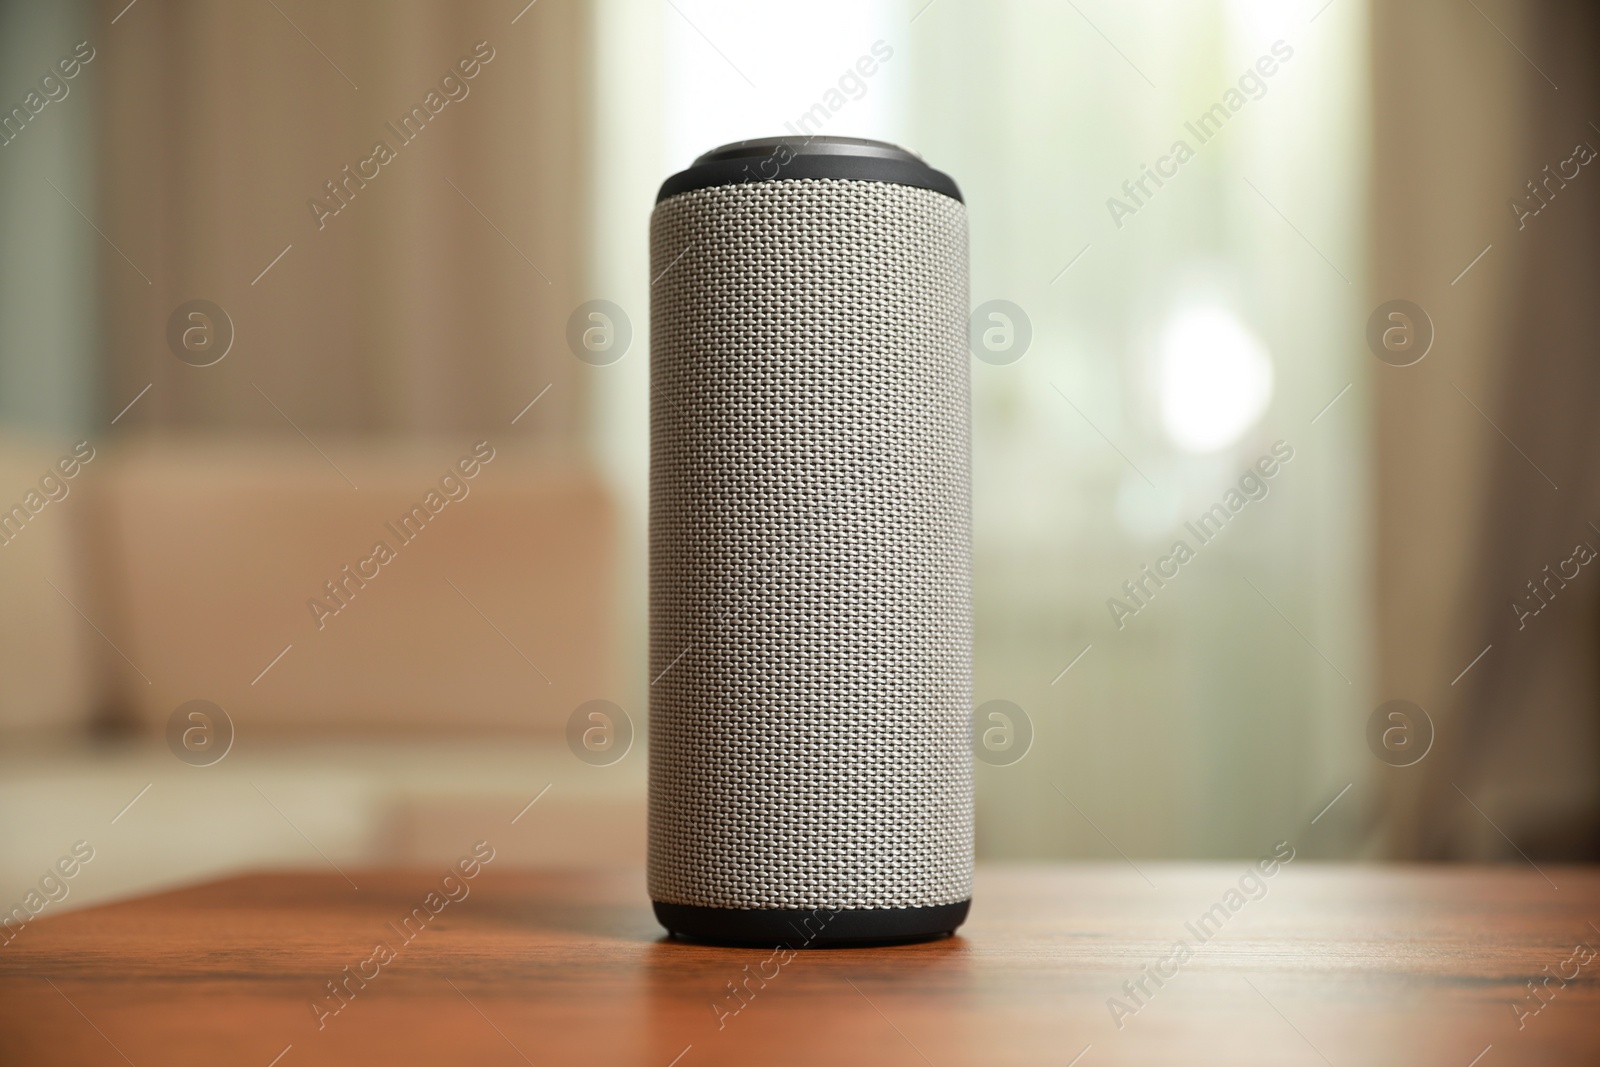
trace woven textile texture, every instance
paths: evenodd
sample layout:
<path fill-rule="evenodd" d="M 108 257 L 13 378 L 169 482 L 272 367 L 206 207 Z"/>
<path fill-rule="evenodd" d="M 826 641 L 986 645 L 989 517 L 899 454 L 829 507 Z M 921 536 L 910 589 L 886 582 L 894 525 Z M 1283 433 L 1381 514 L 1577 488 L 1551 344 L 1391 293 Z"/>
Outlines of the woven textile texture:
<path fill-rule="evenodd" d="M 972 870 L 970 428 L 966 214 L 962 203 L 933 191 L 871 181 L 788 180 L 698 189 L 658 203 L 651 222 L 650 715 L 649 889 L 655 901 L 725 908 L 894 908 L 949 904 L 970 898 Z"/>

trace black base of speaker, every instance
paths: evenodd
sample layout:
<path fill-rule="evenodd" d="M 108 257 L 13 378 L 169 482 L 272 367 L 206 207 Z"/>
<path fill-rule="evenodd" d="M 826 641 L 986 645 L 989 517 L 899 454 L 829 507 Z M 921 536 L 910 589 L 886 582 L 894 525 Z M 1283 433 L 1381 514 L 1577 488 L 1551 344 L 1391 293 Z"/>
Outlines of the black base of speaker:
<path fill-rule="evenodd" d="M 922 941 L 948 936 L 966 919 L 970 904 L 969 900 L 947 905 L 902 908 L 848 909 L 749 909 L 721 908 L 653 902 L 656 918 L 676 937 L 720 944 L 762 946 L 786 945 L 793 948 L 854 946 Z"/>

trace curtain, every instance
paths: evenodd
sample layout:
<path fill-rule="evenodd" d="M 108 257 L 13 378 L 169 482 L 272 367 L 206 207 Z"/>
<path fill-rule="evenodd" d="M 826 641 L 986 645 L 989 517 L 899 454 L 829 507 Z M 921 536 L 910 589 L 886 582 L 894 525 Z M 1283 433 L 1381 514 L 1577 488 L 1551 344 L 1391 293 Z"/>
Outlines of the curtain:
<path fill-rule="evenodd" d="M 1378 653 L 1383 695 L 1422 704 L 1435 724 L 1434 750 L 1414 767 L 1386 768 L 1385 850 L 1400 857 L 1479 859 L 1592 859 L 1600 857 L 1600 689 L 1596 654 L 1600 568 L 1582 564 L 1579 546 L 1600 547 L 1600 473 L 1592 433 L 1600 376 L 1593 354 L 1600 314 L 1593 298 L 1599 274 L 1600 168 L 1577 163 L 1579 143 L 1600 149 L 1600 87 L 1595 70 L 1600 21 L 1587 3 L 1471 4 L 1395 2 L 1374 5 L 1373 306 L 1393 298 L 1413 299 L 1428 310 L 1437 334 L 1431 353 L 1413 367 L 1378 367 L 1376 452 Z"/>
<path fill-rule="evenodd" d="M 507 433 L 560 442 L 576 436 L 583 408 L 579 366 L 564 345 L 566 317 L 583 300 L 588 128 L 586 7 L 576 4 L 355 2 L 327 5 L 288 0 L 248 4 L 107 0 L 89 32 L 100 80 L 100 196 L 89 213 L 102 231 L 107 418 L 151 385 L 118 428 L 186 428 L 356 433 L 442 433 L 505 425 L 548 384 L 551 396 Z M 168 320 L 194 299 L 220 306 L 233 328 L 232 346 L 220 363 L 200 368 L 173 357 Z M 184 327 L 226 332 L 209 312 Z"/>

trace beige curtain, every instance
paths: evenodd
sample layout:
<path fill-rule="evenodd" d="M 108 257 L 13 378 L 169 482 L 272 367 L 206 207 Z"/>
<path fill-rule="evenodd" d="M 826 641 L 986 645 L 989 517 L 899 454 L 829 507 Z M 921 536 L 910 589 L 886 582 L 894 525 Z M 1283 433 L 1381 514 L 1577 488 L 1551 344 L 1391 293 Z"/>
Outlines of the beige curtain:
<path fill-rule="evenodd" d="M 1514 197 L 1535 205 L 1526 185 L 1570 158 L 1579 141 L 1598 148 L 1600 21 L 1589 5 L 1572 1 L 1525 5 L 1379 0 L 1374 17 L 1373 306 L 1393 298 L 1413 299 L 1429 311 L 1437 332 L 1432 352 L 1412 368 L 1376 367 L 1377 594 L 1380 676 L 1385 698 L 1411 698 L 1430 712 L 1438 732 L 1433 751 L 1413 768 L 1383 768 L 1389 797 L 1385 842 L 1390 855 L 1432 858 L 1595 858 L 1600 855 L 1600 680 L 1597 675 L 1600 567 L 1581 567 L 1538 615 L 1520 619 L 1512 601 L 1538 606 L 1525 584 L 1573 557 L 1578 541 L 1600 548 L 1600 488 L 1594 432 L 1600 373 L 1593 355 L 1600 317 L 1593 295 L 1600 280 L 1600 165 L 1583 166 L 1536 217 L 1519 219 L 1508 204 Z"/>
<path fill-rule="evenodd" d="M 119 426 L 290 432 L 285 414 L 303 429 L 370 434 L 455 432 L 505 424 L 547 384 L 551 396 L 510 432 L 562 442 L 574 438 L 583 408 L 578 364 L 563 344 L 566 316 L 584 299 L 587 141 L 587 8 L 569 1 L 437 3 L 358 0 L 333 5 L 287 0 L 241 3 L 107 0 L 91 33 L 100 91 L 101 194 L 89 212 L 116 250 L 103 258 L 108 418 L 150 383 L 154 385 Z M 194 297 L 214 301 L 232 318 L 237 339 L 221 364 L 198 369 L 173 358 L 166 337 L 169 314 Z M 339 182 L 347 203 L 320 221 L 307 202 L 339 206 L 324 185 Z M 415 106 L 427 120 L 408 144 L 397 131 Z M 369 163 L 380 140 L 394 152 L 389 162 Z"/>

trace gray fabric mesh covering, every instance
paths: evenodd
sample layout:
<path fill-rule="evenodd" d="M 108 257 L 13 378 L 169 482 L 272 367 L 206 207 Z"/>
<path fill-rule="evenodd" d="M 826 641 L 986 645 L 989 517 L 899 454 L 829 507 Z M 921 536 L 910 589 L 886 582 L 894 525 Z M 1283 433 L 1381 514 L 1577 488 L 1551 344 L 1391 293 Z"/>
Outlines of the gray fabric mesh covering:
<path fill-rule="evenodd" d="M 650 707 L 649 890 L 658 902 L 730 908 L 894 908 L 949 904 L 970 898 L 972 872 L 970 435 L 967 235 L 964 205 L 938 193 L 878 181 L 790 180 L 698 189 L 658 203 L 651 223 Z"/>

